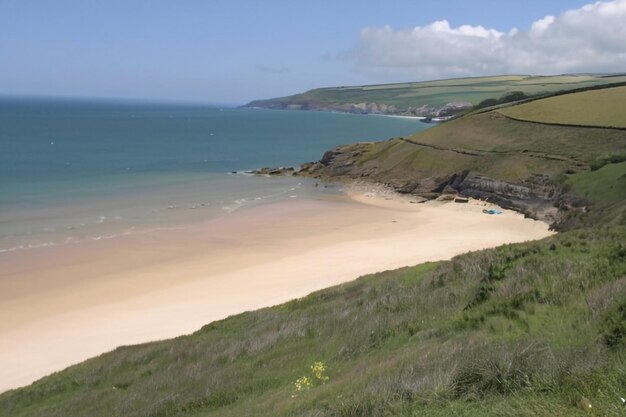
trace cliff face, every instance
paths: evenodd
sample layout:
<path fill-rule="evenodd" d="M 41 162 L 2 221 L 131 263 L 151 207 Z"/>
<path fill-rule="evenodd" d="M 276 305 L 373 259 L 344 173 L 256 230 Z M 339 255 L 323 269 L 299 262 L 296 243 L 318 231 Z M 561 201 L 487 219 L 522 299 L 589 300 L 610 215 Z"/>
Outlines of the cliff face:
<path fill-rule="evenodd" d="M 371 114 L 392 115 L 431 118 L 447 118 L 458 114 L 473 107 L 472 103 L 460 101 L 451 102 L 441 106 L 434 106 L 428 105 L 401 107 L 391 104 L 372 102 L 336 103 L 320 103 L 312 101 L 288 100 L 258 100 L 248 104 L 244 107 L 257 108 L 263 108 L 285 110 L 298 110 L 331 111 L 358 114 Z"/>
<path fill-rule="evenodd" d="M 494 203 L 504 208 L 513 209 L 533 218 L 546 221 L 556 226 L 564 220 L 557 206 L 564 197 L 560 187 L 547 176 L 537 174 L 522 182 L 516 183 L 490 177 L 472 170 L 465 170 L 440 175 L 433 173 L 427 176 L 417 173 L 412 175 L 393 170 L 379 170 L 362 163 L 364 157 L 371 149 L 372 144 L 354 144 L 339 147 L 325 153 L 321 160 L 315 163 L 303 165 L 296 175 L 308 176 L 329 181 L 345 180 L 375 183 L 384 185 L 400 193 L 414 195 L 428 200 L 438 198 L 442 195 L 449 194 L 475 198 Z M 585 202 L 579 199 L 572 208 L 578 210 L 584 207 Z"/>
<path fill-rule="evenodd" d="M 614 128 L 621 119 L 609 111 L 614 108 L 622 108 L 625 103 L 619 84 L 601 88 L 588 87 L 572 93 L 560 92 L 557 99 L 536 99 L 519 107 L 517 111 L 529 111 L 536 107 L 549 110 L 549 115 L 538 121 L 510 117 L 508 113 L 516 108 L 515 102 L 508 108 L 488 108 L 460 117 L 413 135 L 380 142 L 344 145 L 326 152 L 319 161 L 303 165 L 300 170 L 287 174 L 309 176 L 334 181 L 358 181 L 382 184 L 402 193 L 407 193 L 428 199 L 437 198 L 443 194 L 454 194 L 488 200 L 506 208 L 512 208 L 534 218 L 544 220 L 561 229 L 608 221 L 626 224 L 626 200 L 623 196 L 626 189 L 626 129 Z M 395 106 L 364 102 L 331 108 L 366 113 L 399 112 L 412 115 L 425 114 L 443 118 L 464 108 L 465 103 L 450 103 L 437 109 L 427 105 L 402 110 Z M 597 104 L 591 108 L 588 99 L 598 102 L 609 100 L 604 106 L 607 118 L 597 118 L 583 125 L 557 123 L 563 115 L 582 114 L 597 110 Z M 311 97 L 326 98 L 334 91 L 323 89 L 284 99 L 270 101 L 278 106 Z M 358 94 L 353 90 L 338 89 L 335 97 Z M 610 120 L 612 125 L 601 125 L 597 120 Z M 363 94 L 376 90 L 380 97 L 383 90 L 374 87 Z M 307 104 L 296 108 L 311 109 L 311 104 Z"/>

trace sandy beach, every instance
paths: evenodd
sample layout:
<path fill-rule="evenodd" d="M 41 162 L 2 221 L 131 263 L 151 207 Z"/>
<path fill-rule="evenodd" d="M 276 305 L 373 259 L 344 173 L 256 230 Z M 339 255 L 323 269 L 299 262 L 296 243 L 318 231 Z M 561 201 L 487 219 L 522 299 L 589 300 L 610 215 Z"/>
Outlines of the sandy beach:
<path fill-rule="evenodd" d="M 187 334 L 216 319 L 301 297 L 313 291 L 354 279 L 362 275 L 428 261 L 448 259 L 458 254 L 508 243 L 542 238 L 551 234 L 546 223 L 534 221 L 508 210 L 498 215 L 484 215 L 485 203 L 472 201 L 468 204 L 433 202 L 418 204 L 406 199 L 370 192 L 360 192 L 350 196 L 325 199 L 294 199 L 252 208 L 199 224 L 123 236 L 113 239 L 0 254 L 0 392 L 28 384 L 41 377 L 120 346 Z"/>

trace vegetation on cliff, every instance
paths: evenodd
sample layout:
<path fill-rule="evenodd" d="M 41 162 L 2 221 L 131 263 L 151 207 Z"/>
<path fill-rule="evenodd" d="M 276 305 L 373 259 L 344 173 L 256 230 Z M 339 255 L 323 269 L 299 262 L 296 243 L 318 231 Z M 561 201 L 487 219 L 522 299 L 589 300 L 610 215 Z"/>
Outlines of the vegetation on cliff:
<path fill-rule="evenodd" d="M 592 220 L 611 222 L 607 216 L 621 216 L 620 208 L 603 212 L 605 217 L 585 214 L 602 206 L 602 201 L 615 197 L 622 204 L 624 195 L 619 188 L 602 187 L 606 193 L 580 193 L 574 184 L 587 182 L 586 178 L 602 181 L 599 174 L 590 174 L 605 165 L 626 160 L 626 129 L 612 129 L 622 121 L 619 114 L 626 105 L 626 96 L 623 86 L 563 95 L 510 107 L 476 112 L 407 137 L 395 138 L 381 142 L 345 145 L 328 152 L 321 161 L 307 166 L 298 174 L 336 179 L 355 179 L 386 184 L 398 191 L 433 198 L 445 190 L 492 201 L 523 212 L 530 216 L 548 221 L 561 230 Z M 582 118 L 585 125 L 592 123 L 593 127 L 558 124 L 568 114 L 596 114 L 594 107 L 603 97 L 610 101 L 604 107 L 616 110 L 595 122 Z M 513 119 L 508 114 L 530 114 L 533 108 L 544 108 L 553 104 L 563 106 L 546 113 L 554 115 L 554 119 L 545 119 L 551 123 Z M 616 165 L 606 179 L 607 185 L 626 174 L 625 165 Z M 612 126 L 601 126 L 604 120 Z"/>

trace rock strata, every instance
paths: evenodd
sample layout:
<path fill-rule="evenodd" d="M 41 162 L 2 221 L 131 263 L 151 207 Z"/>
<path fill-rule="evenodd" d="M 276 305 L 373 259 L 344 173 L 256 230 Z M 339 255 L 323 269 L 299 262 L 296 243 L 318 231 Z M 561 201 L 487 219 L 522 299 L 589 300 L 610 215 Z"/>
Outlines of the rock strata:
<path fill-rule="evenodd" d="M 519 152 L 509 152 L 455 148 L 438 144 L 424 144 L 400 138 L 395 138 L 388 141 L 375 143 L 367 142 L 342 145 L 324 153 L 321 160 L 304 164 L 297 168 L 266 168 L 253 172 L 262 175 L 293 175 L 316 178 L 323 181 L 381 185 L 396 192 L 427 200 L 442 199 L 461 202 L 470 197 L 494 203 L 504 208 L 516 210 L 529 217 L 548 222 L 556 229 L 568 227 L 590 209 L 590 202 L 563 189 L 562 183 L 557 182 L 555 175 L 527 172 L 518 179 L 513 175 L 498 177 L 501 168 L 493 169 L 508 161 L 517 161 L 521 158 L 530 158 L 521 165 L 527 167 L 538 161 L 542 161 L 548 156 Z M 554 164 L 561 164 L 564 169 L 576 168 L 579 162 L 562 159 L 554 159 Z M 488 174 L 479 172 L 483 167 Z M 432 166 L 431 161 L 440 161 Z"/>
<path fill-rule="evenodd" d="M 586 202 L 580 199 L 562 192 L 548 177 L 538 174 L 520 183 L 509 182 L 489 177 L 474 171 L 463 171 L 442 177 L 420 177 L 416 174 L 392 175 L 381 170 L 365 166 L 361 163 L 364 155 L 371 147 L 372 143 L 357 143 L 340 146 L 326 152 L 319 161 L 304 164 L 297 168 L 266 168 L 253 172 L 262 175 L 296 175 L 315 178 L 325 181 L 367 183 L 386 186 L 396 192 L 413 196 L 421 200 L 438 200 L 463 202 L 470 197 L 494 203 L 504 208 L 516 210 L 531 218 L 547 221 L 556 228 L 563 220 L 565 212 L 585 210 Z"/>

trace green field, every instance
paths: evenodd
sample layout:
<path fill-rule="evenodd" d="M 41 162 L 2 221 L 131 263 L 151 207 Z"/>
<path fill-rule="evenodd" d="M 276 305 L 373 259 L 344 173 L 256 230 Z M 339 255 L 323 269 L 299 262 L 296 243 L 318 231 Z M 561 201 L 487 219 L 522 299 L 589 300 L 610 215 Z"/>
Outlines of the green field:
<path fill-rule="evenodd" d="M 258 100 L 246 105 L 253 107 L 262 107 L 285 106 L 291 104 L 306 104 L 312 107 L 338 106 L 356 103 L 379 103 L 396 106 L 401 109 L 426 105 L 437 107 L 456 101 L 465 101 L 476 105 L 485 99 L 502 97 L 508 93 L 519 91 L 531 96 L 613 83 L 626 82 L 626 76 L 605 77 L 584 75 L 548 76 L 507 75 L 507 76 L 480 77 L 392 84 L 361 86 L 346 86 L 316 89 L 303 93 L 290 96 L 266 100 Z"/>
<path fill-rule="evenodd" d="M 626 132 L 618 130 L 542 125 L 509 119 L 494 111 L 464 117 L 442 124 L 405 138 L 396 138 L 386 141 L 362 145 L 364 152 L 350 169 L 349 176 L 357 178 L 365 174 L 376 181 L 397 183 L 414 181 L 433 186 L 461 170 L 470 170 L 505 181 L 518 182 L 530 181 L 537 172 L 554 179 L 566 171 L 587 171 L 592 166 L 626 155 Z"/>
<path fill-rule="evenodd" d="M 573 125 L 615 127 L 626 128 L 626 87 L 616 87 L 607 89 L 588 91 L 543 99 L 516 106 L 500 109 L 499 112 L 507 116 L 517 119 L 538 122 Z"/>
<path fill-rule="evenodd" d="M 430 264 L 367 276 L 353 282 L 328 289 L 282 305 L 239 315 L 206 326 L 191 336 L 119 349 L 45 378 L 26 388 L 0 395 L 0 408 L 6 416 L 332 416 L 589 416 L 619 415 L 624 409 L 619 397 L 626 393 L 626 264 L 626 228 L 602 228 L 569 232 L 537 242 L 512 245 L 455 257 L 452 261 Z M 310 368 L 317 360 L 325 363 L 327 380 L 315 378 Z M 312 387 L 298 391 L 294 383 L 305 375 L 312 380 Z"/>

